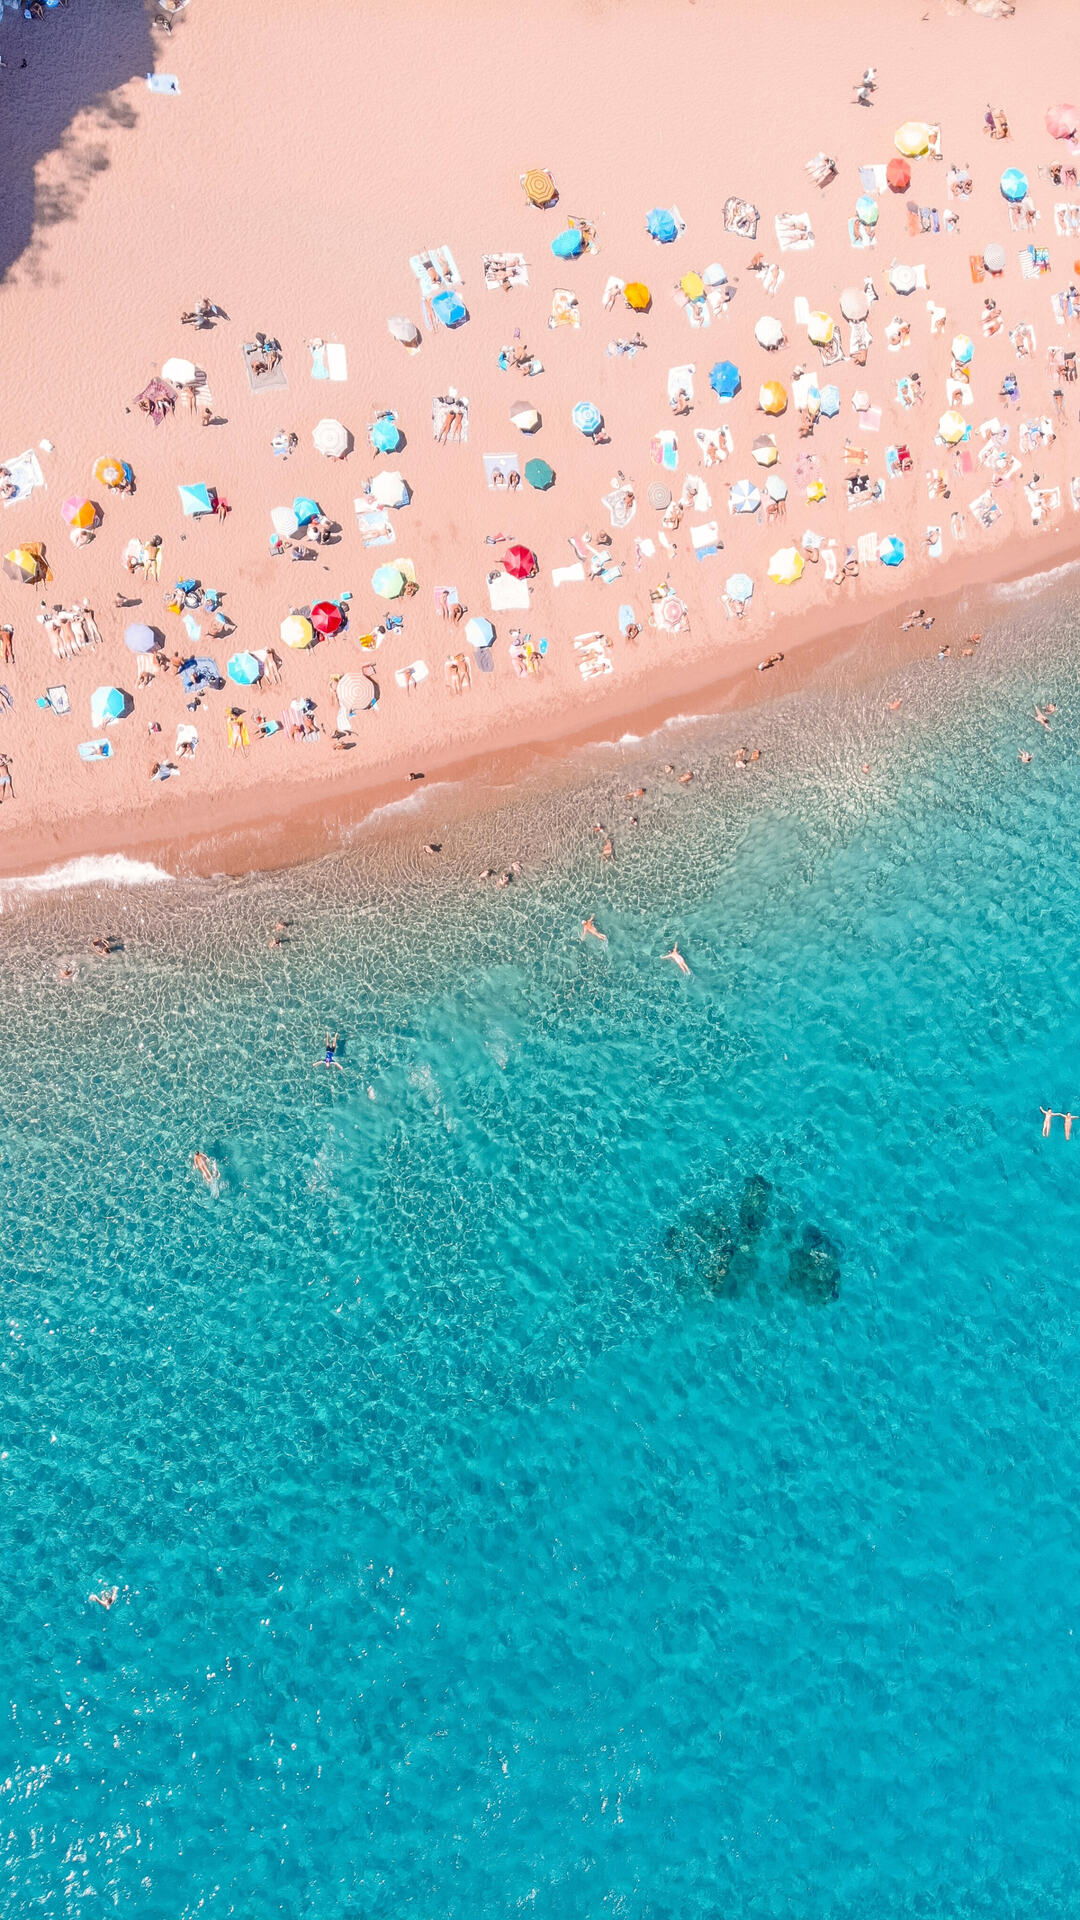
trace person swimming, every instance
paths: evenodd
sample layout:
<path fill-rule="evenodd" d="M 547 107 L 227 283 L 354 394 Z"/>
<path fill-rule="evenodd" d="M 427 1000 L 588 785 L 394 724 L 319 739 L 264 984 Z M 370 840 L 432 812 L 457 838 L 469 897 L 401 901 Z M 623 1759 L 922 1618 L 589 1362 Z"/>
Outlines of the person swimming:
<path fill-rule="evenodd" d="M 112 1607 L 118 1596 L 118 1587 L 103 1587 L 100 1593 L 92 1593 L 88 1595 L 88 1601 L 101 1607 L 107 1611 Z"/>
<path fill-rule="evenodd" d="M 323 1058 L 313 1064 L 329 1069 L 334 1068 L 342 1069 L 342 1064 L 336 1057 L 338 1042 L 338 1036 L 336 1032 L 332 1037 L 328 1031 L 325 1038 L 325 1049 Z"/>
<path fill-rule="evenodd" d="M 582 921 L 581 939 L 590 936 L 605 944 L 607 943 L 607 935 L 603 933 L 596 927 L 594 920 L 591 916 Z"/>
<path fill-rule="evenodd" d="M 203 1151 L 196 1151 L 193 1156 L 193 1166 L 201 1175 L 209 1186 L 213 1186 L 219 1177 L 218 1171 L 212 1160 Z"/>
<path fill-rule="evenodd" d="M 670 951 L 660 956 L 661 960 L 669 960 L 674 962 L 685 976 L 690 977 L 691 970 L 679 950 L 677 942 L 673 942 L 673 946 Z"/>

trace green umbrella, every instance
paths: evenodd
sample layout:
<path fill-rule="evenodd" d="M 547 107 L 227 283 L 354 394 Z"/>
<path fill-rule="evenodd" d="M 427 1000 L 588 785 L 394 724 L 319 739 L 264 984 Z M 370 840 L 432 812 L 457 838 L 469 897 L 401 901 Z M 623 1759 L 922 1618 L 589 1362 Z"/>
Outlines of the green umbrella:
<path fill-rule="evenodd" d="M 525 467 L 525 476 L 528 483 L 533 487 L 539 490 L 545 490 L 551 486 L 555 477 L 553 468 L 544 460 L 537 457 L 529 460 Z"/>

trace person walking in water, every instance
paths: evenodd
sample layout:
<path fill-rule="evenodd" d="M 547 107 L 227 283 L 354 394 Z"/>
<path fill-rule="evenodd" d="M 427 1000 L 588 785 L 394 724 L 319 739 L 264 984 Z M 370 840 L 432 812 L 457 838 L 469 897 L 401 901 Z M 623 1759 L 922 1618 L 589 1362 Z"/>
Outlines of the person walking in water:
<path fill-rule="evenodd" d="M 338 1036 L 336 1032 L 332 1037 L 328 1031 L 325 1037 L 325 1049 L 323 1058 L 313 1064 L 329 1069 L 334 1068 L 342 1069 L 342 1063 L 337 1059 L 336 1054 L 338 1043 Z"/>
<path fill-rule="evenodd" d="M 678 948 L 677 942 L 673 942 L 672 950 L 660 956 L 662 960 L 670 960 L 674 962 L 685 976 L 690 977 L 691 970 Z"/>
<path fill-rule="evenodd" d="M 582 939 L 588 936 L 594 937 L 603 944 L 607 944 L 607 935 L 601 932 L 596 926 L 591 916 L 583 920 L 581 932 Z"/>

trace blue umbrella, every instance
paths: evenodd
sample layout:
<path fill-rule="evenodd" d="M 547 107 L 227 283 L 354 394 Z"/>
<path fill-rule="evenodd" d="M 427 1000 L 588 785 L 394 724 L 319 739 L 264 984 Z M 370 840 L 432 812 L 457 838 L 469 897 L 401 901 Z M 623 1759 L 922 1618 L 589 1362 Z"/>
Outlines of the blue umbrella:
<path fill-rule="evenodd" d="M 878 202 L 872 196 L 863 195 L 856 201 L 856 216 L 863 225 L 871 226 L 877 223 L 879 216 Z"/>
<path fill-rule="evenodd" d="M 652 237 L 662 243 L 669 243 L 675 240 L 678 234 L 678 225 L 672 213 L 665 209 L 653 208 L 647 216 L 647 230 Z"/>
<path fill-rule="evenodd" d="M 752 579 L 746 573 L 736 573 L 729 577 L 726 584 L 726 593 L 733 599 L 741 603 L 749 601 L 752 596 L 754 588 Z"/>
<path fill-rule="evenodd" d="M 318 503 L 309 497 L 303 496 L 297 496 L 294 500 L 292 510 L 296 517 L 299 527 L 303 527 L 315 518 L 321 516 L 321 508 Z"/>
<path fill-rule="evenodd" d="M 709 377 L 710 385 L 719 398 L 726 400 L 733 398 L 740 388 L 741 380 L 739 369 L 729 359 L 714 364 Z"/>
<path fill-rule="evenodd" d="M 729 498 L 730 510 L 734 512 L 755 512 L 761 506 L 761 496 L 759 490 L 748 480 L 740 480 L 732 486 Z"/>
<path fill-rule="evenodd" d="M 248 651 L 242 651 L 233 655 L 228 661 L 227 670 L 229 678 L 238 685 L 247 686 L 254 684 L 259 680 L 261 672 L 261 664 L 254 654 Z"/>
<path fill-rule="evenodd" d="M 840 396 L 839 389 L 834 385 L 830 384 L 821 389 L 820 400 L 820 412 L 827 418 L 835 417 L 840 409 Z"/>
<path fill-rule="evenodd" d="M 196 485 L 180 485 L 178 489 L 181 499 L 183 512 L 186 517 L 193 517 L 215 511 L 207 486 L 200 484 Z"/>
<path fill-rule="evenodd" d="M 91 723 L 96 727 L 124 717 L 127 710 L 128 696 L 117 687 L 98 687 L 91 696 Z"/>
<path fill-rule="evenodd" d="M 578 402 L 572 410 L 572 421 L 576 428 L 586 436 L 592 436 L 598 431 L 602 423 L 602 416 L 599 410 L 594 404 L 587 402 Z"/>
<path fill-rule="evenodd" d="M 551 244 L 551 252 L 559 258 L 576 258 L 583 250 L 583 239 L 580 231 L 575 228 L 568 228 L 556 235 Z"/>
<path fill-rule="evenodd" d="M 389 453 L 397 450 L 400 440 L 400 434 L 395 420 L 389 415 L 383 415 L 375 421 L 372 430 L 372 440 L 376 451 Z"/>
<path fill-rule="evenodd" d="M 889 536 L 880 543 L 878 557 L 882 564 L 891 567 L 899 566 L 905 558 L 905 547 L 903 542 L 895 536 Z"/>
<path fill-rule="evenodd" d="M 452 328 L 466 319 L 466 307 L 456 291 L 445 289 L 434 297 L 431 303 L 433 312 L 443 325 Z"/>
<path fill-rule="evenodd" d="M 1019 168 L 1009 167 L 1002 173 L 1000 184 L 1001 193 L 1009 201 L 1015 203 L 1021 202 L 1026 196 L 1028 191 L 1028 181 L 1026 176 Z"/>

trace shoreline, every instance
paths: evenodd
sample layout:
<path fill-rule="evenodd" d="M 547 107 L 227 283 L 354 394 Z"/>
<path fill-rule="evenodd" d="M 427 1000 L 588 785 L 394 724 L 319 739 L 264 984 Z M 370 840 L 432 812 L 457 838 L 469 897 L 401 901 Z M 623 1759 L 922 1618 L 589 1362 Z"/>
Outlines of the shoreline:
<path fill-rule="evenodd" d="M 468 789 L 471 809 L 479 813 L 497 805 L 509 787 L 544 766 L 564 765 L 591 745 L 617 747 L 621 731 L 637 740 L 650 737 L 679 715 L 688 696 L 702 703 L 691 717 L 701 721 L 759 707 L 807 689 L 849 657 L 855 686 L 880 673 L 884 662 L 906 665 L 930 644 L 922 629 L 905 634 L 892 624 L 897 614 L 923 591 L 928 611 L 935 615 L 934 637 L 953 641 L 974 587 L 988 603 L 977 615 L 986 624 L 995 612 L 989 602 L 994 590 L 1018 581 L 1036 581 L 1080 561 L 1080 535 L 1063 528 L 998 543 L 1007 565 L 987 581 L 982 553 L 953 567 L 950 591 L 941 597 L 924 594 L 935 578 L 928 566 L 914 576 L 911 590 L 865 610 L 854 598 L 841 603 L 848 617 L 826 622 L 819 607 L 757 632 L 784 645 L 784 667 L 763 677 L 755 666 L 763 644 L 730 642 L 721 658 L 699 655 L 665 674 L 667 685 L 644 696 L 640 677 L 602 689 L 602 708 L 568 731 L 560 711 L 537 716 L 538 724 L 503 730 L 503 735 L 463 753 L 452 743 L 425 755 L 424 781 L 412 783 L 389 766 L 390 755 L 359 768 L 328 791 L 329 773 L 317 785 L 260 783 L 230 792 L 184 797 L 185 818 L 166 827 L 146 809 L 80 815 L 59 828 L 19 823 L 18 845 L 8 845 L 0 818 L 0 887 L 87 859 L 102 861 L 115 856 L 163 869 L 172 878 L 230 877 L 289 869 L 330 853 L 386 808 L 395 811 L 442 788 Z M 1033 544 L 1045 565 L 1032 569 Z"/>

